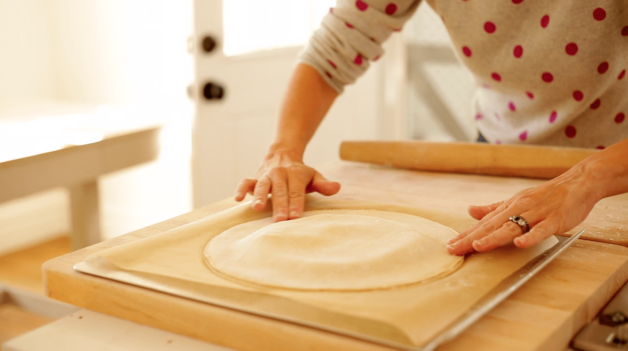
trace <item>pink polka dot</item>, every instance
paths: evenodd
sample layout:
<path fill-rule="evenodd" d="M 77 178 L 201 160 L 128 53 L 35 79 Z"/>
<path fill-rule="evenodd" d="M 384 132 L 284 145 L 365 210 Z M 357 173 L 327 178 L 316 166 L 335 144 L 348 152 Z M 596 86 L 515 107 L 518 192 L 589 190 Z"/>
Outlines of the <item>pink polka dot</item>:
<path fill-rule="evenodd" d="M 556 111 L 552 111 L 549 117 L 549 123 L 554 123 L 557 117 L 557 113 Z"/>
<path fill-rule="evenodd" d="M 573 92 L 573 98 L 577 101 L 582 101 L 582 100 L 584 96 L 582 92 L 578 90 L 577 90 Z"/>
<path fill-rule="evenodd" d="M 514 112 L 515 110 L 516 112 L 516 107 L 514 103 L 513 102 L 509 102 L 508 106 L 510 110 Z"/>
<path fill-rule="evenodd" d="M 379 55 L 375 57 L 374 56 L 373 61 L 377 61 L 380 57 L 380 55 Z"/>
<path fill-rule="evenodd" d="M 605 147 L 601 145 L 599 145 L 595 148 L 601 150 L 605 149 Z"/>
<path fill-rule="evenodd" d="M 628 26 L 624 26 L 621 31 L 621 35 L 624 36 L 628 36 Z"/>
<path fill-rule="evenodd" d="M 601 101 L 599 98 L 595 100 L 590 106 L 590 108 L 594 110 L 600 107 L 601 103 Z"/>
<path fill-rule="evenodd" d="M 513 0 L 511 1 L 515 4 L 519 4 L 523 2 L 525 0 Z"/>
<path fill-rule="evenodd" d="M 334 68 L 336 69 L 337 67 L 335 63 L 330 60 L 327 60 L 330 65 Z"/>
<path fill-rule="evenodd" d="M 371 37 L 370 38 L 371 41 L 376 42 L 375 38 Z"/>
<path fill-rule="evenodd" d="M 625 115 L 622 111 L 615 116 L 614 121 L 617 123 L 621 123 L 623 122 L 625 118 Z"/>
<path fill-rule="evenodd" d="M 445 20 L 443 16 L 440 17 L 443 23 L 445 23 Z"/>
<path fill-rule="evenodd" d="M 492 79 L 494 79 L 496 81 L 501 81 L 501 76 L 497 73 L 495 72 L 491 74 Z"/>
<path fill-rule="evenodd" d="M 548 83 L 552 82 L 554 78 L 552 74 L 548 72 L 544 72 L 542 75 L 542 80 L 547 83 Z"/>
<path fill-rule="evenodd" d="M 395 32 L 399 32 L 403 29 L 401 28 L 396 28 L 392 30 Z"/>
<path fill-rule="evenodd" d="M 354 62 L 355 64 L 360 65 L 363 63 L 363 60 L 361 55 L 359 54 L 355 57 Z"/>
<path fill-rule="evenodd" d="M 347 22 L 345 22 L 345 25 L 349 28 L 354 29 L 354 26 Z"/>
<path fill-rule="evenodd" d="M 482 87 L 486 89 L 489 89 L 490 91 L 491 87 L 487 84 L 483 84 Z"/>
<path fill-rule="evenodd" d="M 501 144 L 502 143 L 501 140 L 497 139 L 496 141 L 495 139 L 495 144 Z"/>
<path fill-rule="evenodd" d="M 549 15 L 544 15 L 542 18 L 540 23 L 541 23 L 542 28 L 546 28 L 549 25 L 550 19 Z"/>
<path fill-rule="evenodd" d="M 487 21 L 484 25 L 484 29 L 487 33 L 491 34 L 495 32 L 496 28 L 495 24 L 489 21 Z"/>
<path fill-rule="evenodd" d="M 565 128 L 565 135 L 569 138 L 574 138 L 576 135 L 576 128 L 570 125 Z"/>
<path fill-rule="evenodd" d="M 608 70 L 609 66 L 608 62 L 602 62 L 598 67 L 597 69 L 598 73 L 603 74 Z"/>
<path fill-rule="evenodd" d="M 596 8 L 593 13 L 593 16 L 595 20 L 600 21 L 604 20 L 606 17 L 606 11 L 602 8 Z"/>
<path fill-rule="evenodd" d="M 574 55 L 578 52 L 578 48 L 577 44 L 572 42 L 566 45 L 565 50 L 567 54 L 572 56 Z"/>
<path fill-rule="evenodd" d="M 518 45 L 514 47 L 513 54 L 516 58 L 520 58 L 523 54 L 523 49 L 521 45 Z"/>
<path fill-rule="evenodd" d="M 368 6 L 366 3 L 361 0 L 357 0 L 355 4 L 356 4 L 356 6 L 360 11 L 364 11 L 367 10 Z"/>
<path fill-rule="evenodd" d="M 397 10 L 397 5 L 393 3 L 391 3 L 387 5 L 385 9 L 386 14 L 391 15 L 393 15 Z"/>
<path fill-rule="evenodd" d="M 333 7 L 330 7 L 329 10 L 330 13 L 333 14 Z"/>
<path fill-rule="evenodd" d="M 477 115 L 476 113 L 475 120 L 477 121 L 482 120 L 484 118 L 482 114 L 478 113 Z"/>
<path fill-rule="evenodd" d="M 462 51 L 465 56 L 470 57 L 471 57 L 472 53 L 469 47 L 465 46 L 463 46 Z"/>
<path fill-rule="evenodd" d="M 497 113 L 495 113 L 495 115 L 496 119 L 501 121 L 501 118 L 499 114 Z"/>
<path fill-rule="evenodd" d="M 519 138 L 521 141 L 525 141 L 526 140 L 528 135 L 528 131 L 526 130 L 524 131 L 523 132 L 519 134 Z"/>
<path fill-rule="evenodd" d="M 330 73 L 326 71 L 325 73 L 331 80 L 333 78 L 331 74 Z"/>
<path fill-rule="evenodd" d="M 532 92 L 526 91 L 526 94 L 530 99 L 534 99 L 534 94 Z"/>
<path fill-rule="evenodd" d="M 624 70 L 622 70 L 618 76 L 618 78 L 616 79 L 621 80 L 625 75 L 626 71 Z"/>

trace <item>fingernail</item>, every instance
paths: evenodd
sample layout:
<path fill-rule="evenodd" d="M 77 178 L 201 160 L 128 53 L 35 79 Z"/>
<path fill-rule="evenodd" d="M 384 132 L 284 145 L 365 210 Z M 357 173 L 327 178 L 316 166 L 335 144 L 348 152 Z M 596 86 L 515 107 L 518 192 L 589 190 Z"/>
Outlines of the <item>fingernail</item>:
<path fill-rule="evenodd" d="M 290 217 L 292 218 L 296 218 L 300 216 L 299 215 L 298 211 L 294 210 L 293 209 L 290 213 Z"/>
<path fill-rule="evenodd" d="M 448 241 L 447 242 L 448 246 L 450 244 L 452 244 L 458 241 L 458 238 L 453 238 Z"/>

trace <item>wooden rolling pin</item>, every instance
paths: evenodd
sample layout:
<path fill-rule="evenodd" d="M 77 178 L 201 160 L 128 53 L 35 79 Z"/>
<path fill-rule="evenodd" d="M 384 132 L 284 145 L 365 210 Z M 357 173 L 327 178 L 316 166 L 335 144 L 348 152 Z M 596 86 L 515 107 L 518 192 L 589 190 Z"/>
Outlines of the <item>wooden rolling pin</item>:
<path fill-rule="evenodd" d="M 341 144 L 339 157 L 343 160 L 362 162 L 416 170 L 506 176 L 548 179 L 558 176 L 582 160 L 599 151 L 595 150 L 576 148 L 537 146 L 507 145 L 495 145 L 483 143 L 439 142 L 412 141 L 346 141 Z"/>

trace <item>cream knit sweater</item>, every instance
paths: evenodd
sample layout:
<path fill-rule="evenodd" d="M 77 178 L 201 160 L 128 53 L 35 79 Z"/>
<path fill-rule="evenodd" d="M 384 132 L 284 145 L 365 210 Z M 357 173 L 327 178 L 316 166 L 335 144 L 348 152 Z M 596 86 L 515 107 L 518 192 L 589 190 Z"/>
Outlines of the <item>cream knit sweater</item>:
<path fill-rule="evenodd" d="M 603 148 L 628 137 L 628 78 L 624 78 L 628 67 L 628 0 L 426 0 L 441 17 L 450 35 L 453 47 L 461 63 L 473 74 L 477 89 L 472 108 L 479 131 L 492 143 L 525 143 L 594 148 Z M 365 72 L 371 61 L 376 61 L 383 53 L 381 45 L 393 32 L 399 31 L 419 6 L 420 0 L 338 0 L 337 5 L 324 17 L 321 28 L 315 32 L 299 59 L 318 70 L 329 85 L 339 92 Z"/>

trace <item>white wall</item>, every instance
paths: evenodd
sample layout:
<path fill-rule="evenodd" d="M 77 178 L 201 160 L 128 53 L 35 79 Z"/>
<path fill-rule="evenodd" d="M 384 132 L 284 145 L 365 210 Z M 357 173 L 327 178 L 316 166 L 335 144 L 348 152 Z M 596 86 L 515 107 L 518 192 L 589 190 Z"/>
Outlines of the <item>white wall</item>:
<path fill-rule="evenodd" d="M 0 0 L 0 98 L 50 98 L 53 94 L 52 90 L 53 80 L 52 76 L 51 51 L 50 14 L 51 2 L 47 0 Z"/>
<path fill-rule="evenodd" d="M 187 38 L 192 28 L 191 1 L 161 0 L 0 0 L 0 105 L 21 103 L 49 105 L 50 98 L 57 102 L 98 105 L 134 105 L 139 114 L 150 115 L 166 122 L 162 134 L 161 156 L 158 161 L 101 178 L 101 221 L 105 238 L 116 236 L 191 210 L 190 159 L 190 143 L 192 107 L 186 96 L 186 86 L 192 79 L 192 59 L 186 52 Z M 35 241 L 69 231 L 67 213 L 67 196 L 62 190 L 0 205 L 0 253 L 29 244 L 29 238 Z M 42 219 L 36 227 L 24 227 L 21 223 L 27 215 Z"/>

